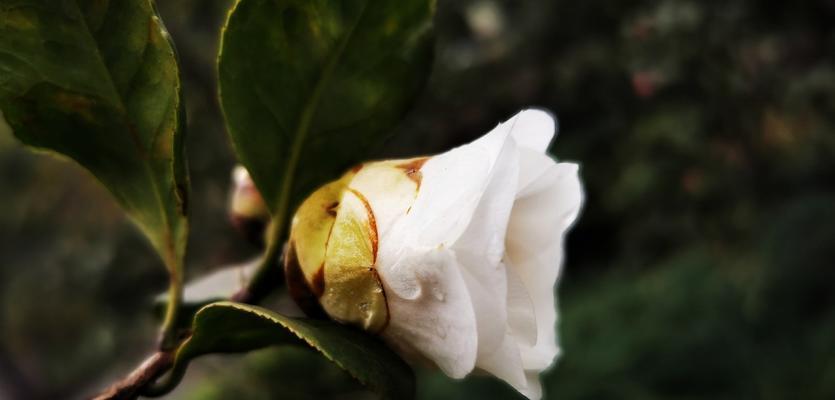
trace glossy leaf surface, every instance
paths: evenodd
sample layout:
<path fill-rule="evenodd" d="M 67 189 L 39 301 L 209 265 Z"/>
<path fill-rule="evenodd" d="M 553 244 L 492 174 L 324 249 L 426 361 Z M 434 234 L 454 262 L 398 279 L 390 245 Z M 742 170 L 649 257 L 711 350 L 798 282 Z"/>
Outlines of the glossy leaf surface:
<path fill-rule="evenodd" d="M 381 394 L 384 398 L 397 399 L 409 399 L 414 397 L 414 374 L 404 362 L 375 337 L 360 331 L 330 321 L 292 318 L 255 306 L 229 302 L 217 302 L 204 307 L 196 314 L 193 326 L 193 335 L 183 345 L 178 352 L 173 373 L 178 378 L 182 376 L 189 361 L 201 355 L 212 353 L 231 353 L 244 352 L 274 345 L 308 345 L 332 361 L 360 382 Z"/>
<path fill-rule="evenodd" d="M 188 184 L 183 147 L 184 114 L 181 101 L 180 80 L 174 47 L 150 0 L 82 0 L 72 1 L 4 0 L 0 4 L 0 109 L 16 137 L 26 145 L 67 156 L 86 168 L 104 184 L 149 238 L 171 271 L 179 276 L 187 233 L 186 213 Z"/>

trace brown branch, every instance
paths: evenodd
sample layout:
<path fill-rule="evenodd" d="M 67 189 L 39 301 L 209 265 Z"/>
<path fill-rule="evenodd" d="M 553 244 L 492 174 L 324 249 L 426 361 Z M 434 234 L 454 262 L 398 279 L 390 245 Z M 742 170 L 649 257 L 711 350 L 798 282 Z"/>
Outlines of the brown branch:
<path fill-rule="evenodd" d="M 93 400 L 132 400 L 137 398 L 143 388 L 152 383 L 163 374 L 170 369 L 173 364 L 173 353 L 160 351 L 155 353 L 148 358 L 124 379 L 114 384 L 102 393 L 94 397 Z"/>
<path fill-rule="evenodd" d="M 157 379 L 172 368 L 177 346 L 172 349 L 164 351 L 160 350 L 147 359 L 125 378 L 109 387 L 106 391 L 93 398 L 93 400 L 132 400 L 138 398 L 146 388 L 150 387 Z M 283 251 L 276 254 L 268 252 L 264 257 L 256 273 L 249 282 L 230 297 L 231 301 L 250 304 L 256 304 L 282 283 L 283 279 L 282 256 Z"/>

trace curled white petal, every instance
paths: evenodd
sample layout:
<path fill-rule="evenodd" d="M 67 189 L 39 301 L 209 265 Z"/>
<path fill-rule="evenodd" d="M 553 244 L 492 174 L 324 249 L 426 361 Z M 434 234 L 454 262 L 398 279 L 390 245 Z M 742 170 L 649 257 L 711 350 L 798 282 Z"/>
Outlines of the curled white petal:
<path fill-rule="evenodd" d="M 519 113 L 506 123 L 511 125 L 511 134 L 520 147 L 542 153 L 546 151 L 556 132 L 557 123 L 553 115 L 544 110 L 536 109 L 529 109 Z"/>
<path fill-rule="evenodd" d="M 398 295 L 386 295 L 391 318 L 388 326 L 382 333 L 383 339 L 403 355 L 412 360 L 427 359 L 434 363 L 450 377 L 462 378 L 474 369 L 477 351 L 477 331 L 472 302 L 454 256 L 449 250 L 425 248 L 410 250 L 415 252 L 402 256 L 397 264 L 379 270 L 387 294 L 391 292 Z"/>
<path fill-rule="evenodd" d="M 518 175 L 518 154 L 515 142 L 505 134 L 501 142 L 488 143 L 499 148 L 491 166 L 489 178 L 478 205 L 465 231 L 456 241 L 452 248 L 463 268 L 463 275 L 473 303 L 478 329 L 479 356 L 489 356 L 502 346 L 507 324 L 507 286 L 506 269 L 502 261 L 505 251 L 505 237 L 511 209 L 514 201 L 514 191 L 507 189 L 516 187 Z"/>
<path fill-rule="evenodd" d="M 493 173 L 493 168 L 504 147 L 509 131 L 507 125 L 499 125 L 491 132 L 479 139 L 467 145 L 459 147 L 429 159 L 422 168 L 423 179 L 420 191 L 409 215 L 406 216 L 400 228 L 410 233 L 416 243 L 430 247 L 440 245 L 450 247 L 468 227 Z"/>
<path fill-rule="evenodd" d="M 523 361 L 527 370 L 542 370 L 550 366 L 559 353 L 555 327 L 557 316 L 554 292 L 563 256 L 562 244 L 564 235 L 579 213 L 583 197 L 576 164 L 560 163 L 550 167 L 534 181 L 529 184 L 526 190 L 519 193 L 511 214 L 507 239 L 507 256 L 509 267 L 513 269 L 527 290 L 533 303 L 537 328 L 537 340 L 534 346 L 520 345 Z"/>

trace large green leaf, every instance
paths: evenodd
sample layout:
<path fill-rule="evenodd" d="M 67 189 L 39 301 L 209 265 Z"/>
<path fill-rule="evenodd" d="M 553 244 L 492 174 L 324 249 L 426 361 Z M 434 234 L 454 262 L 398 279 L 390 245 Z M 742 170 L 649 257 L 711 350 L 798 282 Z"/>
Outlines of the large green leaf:
<path fill-rule="evenodd" d="M 179 73 L 174 49 L 151 0 L 0 0 L 0 108 L 17 138 L 27 145 L 68 156 L 89 170 L 104 184 L 147 235 L 177 280 L 185 245 L 187 230 L 186 209 L 187 177 L 183 152 L 183 133 L 184 116 L 181 98 Z"/>
<path fill-rule="evenodd" d="M 231 137 L 240 158 L 265 198 L 277 223 L 283 229 L 290 211 L 317 186 L 338 176 L 341 171 L 364 160 L 373 145 L 380 142 L 401 119 L 425 83 L 432 58 L 431 24 L 435 0 L 238 0 L 230 14 L 223 34 L 219 64 L 221 99 Z"/>
<path fill-rule="evenodd" d="M 410 399 L 414 397 L 414 375 L 409 366 L 376 338 L 363 332 L 330 321 L 290 318 L 259 307 L 229 302 L 217 302 L 202 308 L 195 316 L 192 335 L 180 348 L 177 354 L 172 375 L 177 381 L 181 378 L 189 361 L 201 355 L 212 353 L 231 353 L 244 352 L 273 345 L 305 344 L 317 350 L 363 384 L 380 393 L 384 398 L 397 399 Z"/>

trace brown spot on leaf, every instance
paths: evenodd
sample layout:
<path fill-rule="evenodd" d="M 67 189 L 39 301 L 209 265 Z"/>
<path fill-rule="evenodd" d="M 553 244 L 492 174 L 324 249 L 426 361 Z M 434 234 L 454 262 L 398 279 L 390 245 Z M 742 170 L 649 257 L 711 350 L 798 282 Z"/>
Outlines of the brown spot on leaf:
<path fill-rule="evenodd" d="M 378 248 L 378 235 L 376 221 L 373 211 L 367 198 L 361 193 L 353 189 L 349 188 L 349 189 L 363 204 L 366 210 L 369 226 L 369 231 L 371 235 L 373 262 L 376 263 Z"/>
<path fill-rule="evenodd" d="M 422 174 L 420 170 L 425 163 L 430 157 L 420 157 L 395 166 L 398 168 L 403 169 L 408 178 L 415 182 L 419 189 L 422 179 Z"/>
<path fill-rule="evenodd" d="M 96 121 L 93 113 L 93 108 L 95 105 L 95 100 L 83 95 L 65 91 L 59 91 L 54 94 L 53 99 L 58 108 L 72 114 L 80 116 L 88 122 Z"/>
<path fill-rule="evenodd" d="M 351 169 L 351 172 L 355 174 L 359 172 L 359 171 L 363 169 L 364 165 L 365 164 L 359 164 L 355 166 Z"/>

